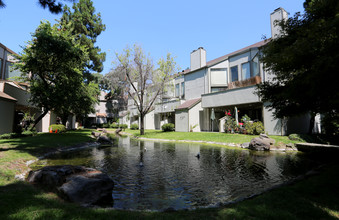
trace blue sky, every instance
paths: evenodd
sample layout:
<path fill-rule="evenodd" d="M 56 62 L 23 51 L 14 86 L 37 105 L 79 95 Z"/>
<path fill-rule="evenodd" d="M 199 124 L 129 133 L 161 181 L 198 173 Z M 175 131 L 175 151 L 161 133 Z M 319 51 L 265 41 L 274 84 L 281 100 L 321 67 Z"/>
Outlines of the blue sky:
<path fill-rule="evenodd" d="M 100 12 L 107 29 L 97 39 L 97 46 L 107 53 L 102 74 L 107 73 L 113 66 L 114 52 L 121 52 L 127 45 L 131 46 L 136 43 L 142 46 L 145 52 L 150 54 L 155 63 L 169 52 L 176 57 L 176 61 L 181 70 L 190 66 L 190 53 L 199 47 L 204 47 L 207 53 L 207 61 L 214 59 L 257 42 L 261 40 L 264 35 L 270 38 L 270 13 L 280 6 L 293 16 L 298 11 L 303 12 L 303 0 L 231 0 L 211 0 L 207 1 L 193 0 L 178 0 L 164 1 L 146 0 L 142 1 L 130 0 L 121 1 L 109 0 L 93 0 L 96 12 Z M 21 46 L 25 46 L 27 41 L 31 39 L 31 33 L 35 31 L 41 20 L 45 19 L 53 23 L 55 19 L 59 19 L 61 15 L 54 15 L 43 9 L 37 4 L 37 0 L 4 0 L 7 5 L 5 9 L 0 9 L 0 42 L 17 53 L 21 52 Z"/>

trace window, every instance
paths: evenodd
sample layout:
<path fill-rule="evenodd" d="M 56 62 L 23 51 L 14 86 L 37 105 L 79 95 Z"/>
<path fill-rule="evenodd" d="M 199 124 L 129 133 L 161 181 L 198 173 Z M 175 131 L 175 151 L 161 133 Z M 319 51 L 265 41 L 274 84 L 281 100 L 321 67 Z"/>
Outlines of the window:
<path fill-rule="evenodd" d="M 178 93 L 180 92 L 179 89 L 179 83 L 175 85 L 175 97 L 179 97 L 180 94 Z"/>
<path fill-rule="evenodd" d="M 183 98 L 184 100 L 185 96 L 185 85 L 183 81 L 181 84 L 181 98 Z"/>
<path fill-rule="evenodd" d="M 2 76 L 2 59 L 0 59 L 0 80 Z"/>
<path fill-rule="evenodd" d="M 253 59 L 251 65 L 252 63 L 251 68 L 251 75 L 252 77 L 257 76 L 259 76 L 260 75 L 259 62 L 258 56 L 255 56 Z"/>
<path fill-rule="evenodd" d="M 237 81 L 238 81 L 238 66 L 234 66 L 232 67 L 231 68 L 231 80 L 232 82 Z"/>
<path fill-rule="evenodd" d="M 227 69 L 225 68 L 221 68 L 219 69 L 211 69 L 211 85 L 222 85 L 227 86 Z"/>
<path fill-rule="evenodd" d="M 211 89 L 211 93 L 223 91 L 226 91 L 227 89 L 227 87 L 212 87 Z"/>
<path fill-rule="evenodd" d="M 243 63 L 242 66 L 242 80 L 244 80 L 250 78 L 251 78 L 250 68 L 250 64 L 248 61 L 247 63 Z"/>
<path fill-rule="evenodd" d="M 21 74 L 19 70 L 15 70 L 11 67 L 15 64 L 11 62 L 6 61 L 8 62 L 6 62 L 5 73 L 5 79 L 8 79 L 12 77 L 19 77 Z"/>

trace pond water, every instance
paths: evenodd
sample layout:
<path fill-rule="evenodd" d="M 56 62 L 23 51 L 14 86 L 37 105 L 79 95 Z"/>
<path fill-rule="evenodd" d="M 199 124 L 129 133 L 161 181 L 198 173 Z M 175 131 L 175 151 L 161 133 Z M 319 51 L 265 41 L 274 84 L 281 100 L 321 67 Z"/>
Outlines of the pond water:
<path fill-rule="evenodd" d="M 99 147 L 78 151 L 74 151 L 53 155 L 47 159 L 39 161 L 36 167 L 40 164 L 49 165 L 82 165 L 100 170 L 109 175 L 114 181 L 115 185 L 112 194 L 114 201 L 113 208 L 122 209 L 145 210 L 164 210 L 169 208 L 178 209 L 190 209 L 200 207 L 207 207 L 225 203 L 261 192 L 276 185 L 280 184 L 307 172 L 317 164 L 300 153 L 279 153 L 257 152 L 247 150 L 227 148 L 188 143 L 172 143 L 134 140 L 127 137 L 116 139 L 112 147 Z M 200 153 L 200 158 L 195 156 Z"/>

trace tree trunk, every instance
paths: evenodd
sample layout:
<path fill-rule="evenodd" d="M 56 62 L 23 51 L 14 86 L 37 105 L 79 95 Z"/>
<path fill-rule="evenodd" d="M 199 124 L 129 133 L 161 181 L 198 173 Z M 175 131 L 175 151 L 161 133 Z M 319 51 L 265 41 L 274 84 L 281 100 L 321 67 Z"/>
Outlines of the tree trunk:
<path fill-rule="evenodd" d="M 66 128 L 67 119 L 68 121 L 68 116 L 62 116 L 62 121 L 61 119 L 63 126 L 64 124 Z"/>
<path fill-rule="evenodd" d="M 308 133 L 311 134 L 312 134 L 313 128 L 314 128 L 315 116 L 316 114 L 315 113 L 311 113 L 311 115 L 309 129 Z"/>
<path fill-rule="evenodd" d="M 140 114 L 140 135 L 144 135 L 144 114 Z"/>
<path fill-rule="evenodd" d="M 31 126 L 30 130 L 33 130 L 34 127 L 35 129 L 35 127 L 41 120 L 48 112 L 50 110 L 46 109 L 45 109 L 41 115 L 35 119 L 35 120 L 33 124 L 33 126 Z"/>

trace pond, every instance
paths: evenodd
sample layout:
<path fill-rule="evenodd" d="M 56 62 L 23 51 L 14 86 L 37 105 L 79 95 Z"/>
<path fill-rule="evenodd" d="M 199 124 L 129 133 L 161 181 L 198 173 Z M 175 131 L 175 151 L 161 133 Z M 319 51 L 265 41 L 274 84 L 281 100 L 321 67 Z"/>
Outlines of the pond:
<path fill-rule="evenodd" d="M 277 153 L 261 152 L 189 143 L 175 143 L 147 141 L 140 141 L 126 137 L 114 140 L 113 147 L 99 147 L 78 151 L 74 151 L 52 155 L 47 159 L 39 161 L 36 167 L 40 165 L 81 165 L 101 170 L 112 178 L 115 184 L 112 194 L 114 201 L 113 208 L 120 209 L 145 210 L 190 209 L 215 206 L 258 193 L 303 174 L 316 165 L 314 161 L 308 159 L 303 153 Z"/>

